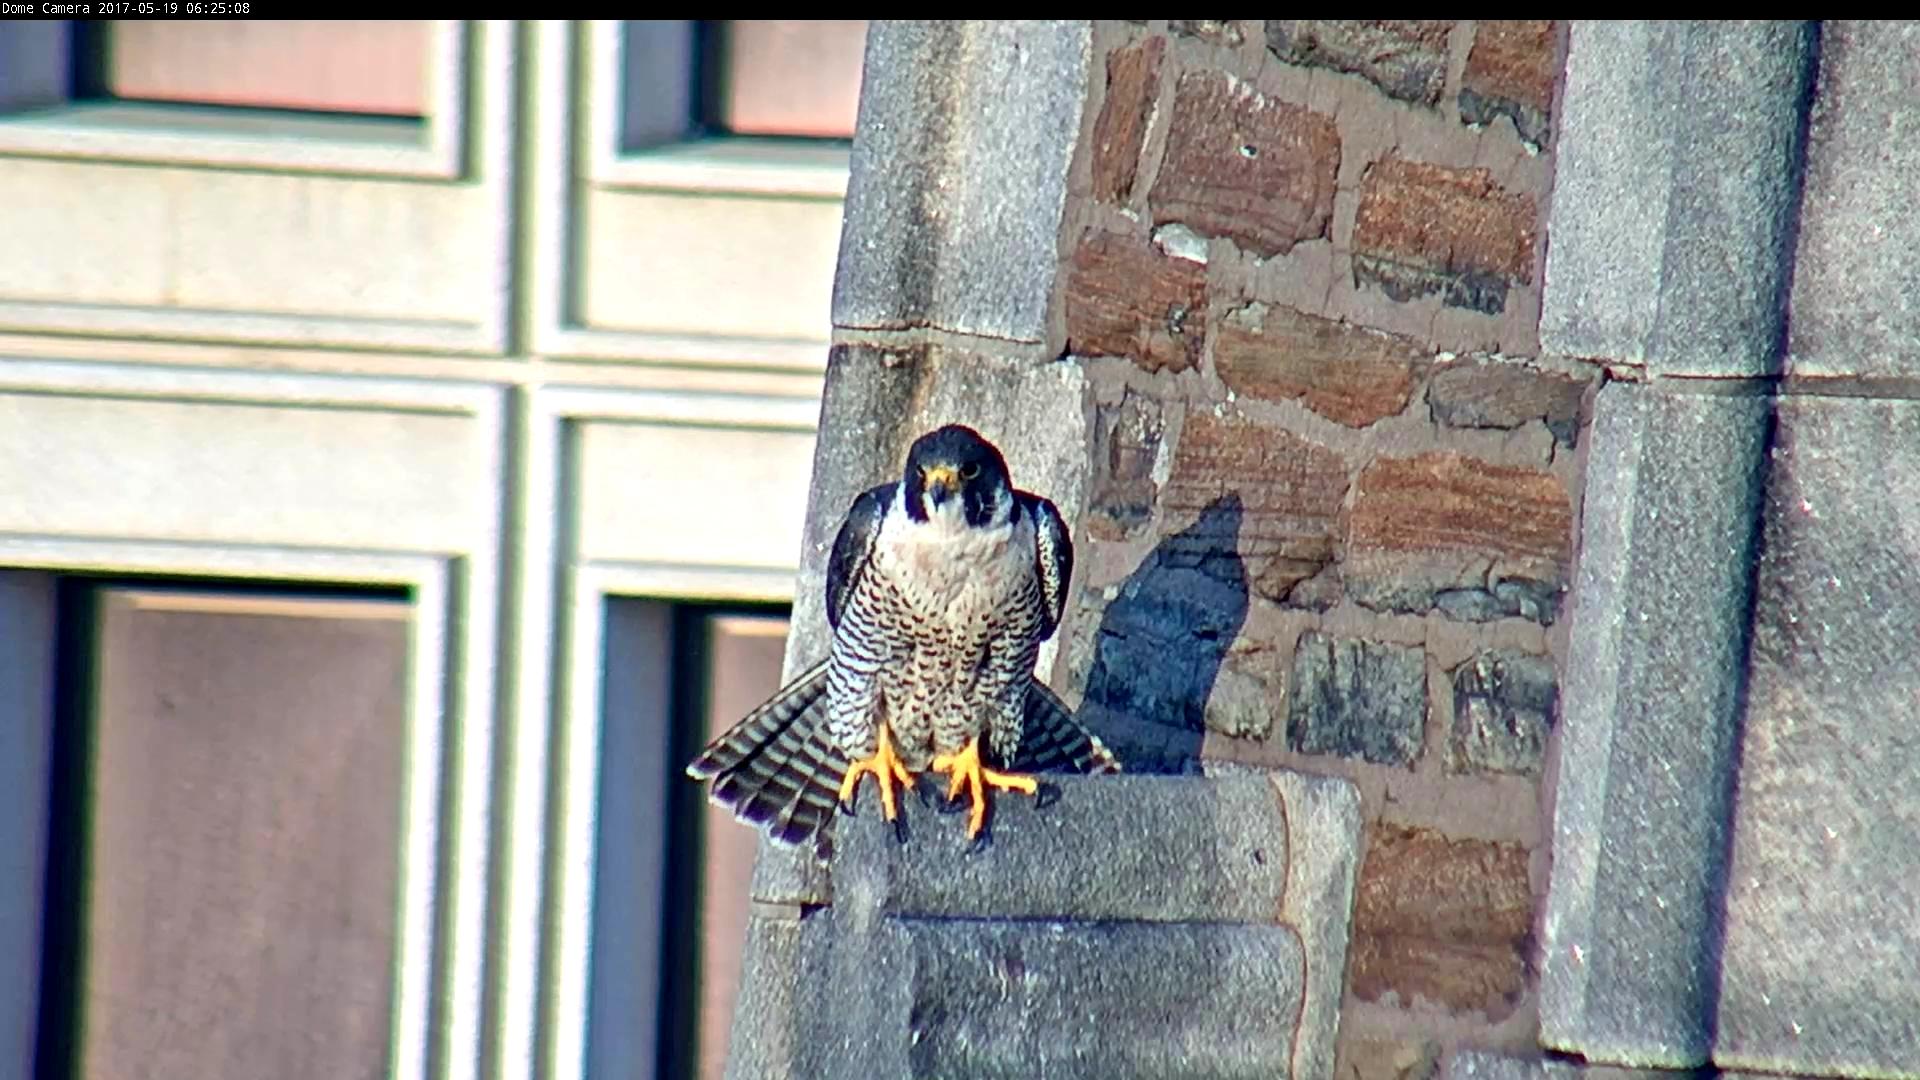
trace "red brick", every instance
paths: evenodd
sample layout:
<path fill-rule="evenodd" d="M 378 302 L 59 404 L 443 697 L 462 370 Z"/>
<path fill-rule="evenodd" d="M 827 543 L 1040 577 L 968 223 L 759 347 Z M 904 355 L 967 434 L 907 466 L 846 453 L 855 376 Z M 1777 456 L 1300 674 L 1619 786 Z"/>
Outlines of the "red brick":
<path fill-rule="evenodd" d="M 1166 44 L 1165 39 L 1156 37 L 1116 50 L 1108 55 L 1106 96 L 1094 128 L 1094 147 L 1091 171 L 1095 199 L 1122 206 L 1130 199 L 1148 123 L 1159 88 L 1159 71 Z"/>
<path fill-rule="evenodd" d="M 1182 371 L 1197 367 L 1203 345 L 1206 316 L 1206 271 L 1200 264 L 1163 255 L 1143 239 L 1131 239 L 1108 233 L 1088 234 L 1074 251 L 1065 300 L 1069 351 L 1082 356 L 1127 356 L 1149 371 Z"/>
<path fill-rule="evenodd" d="M 1346 462 L 1338 453 L 1281 429 L 1248 420 L 1234 413 L 1220 418 L 1209 412 L 1192 412 L 1185 421 L 1162 495 L 1163 531 L 1172 534 L 1198 521 L 1206 509 L 1228 494 L 1238 496 L 1241 511 L 1231 536 L 1190 536 L 1188 542 L 1206 548 L 1189 553 L 1199 559 L 1220 550 L 1235 550 L 1245 562 L 1245 574 L 1254 593 L 1284 603 L 1296 585 L 1313 577 L 1334 560 L 1340 511 L 1349 485 Z"/>
<path fill-rule="evenodd" d="M 1183 75 L 1177 85 L 1168 145 L 1151 196 L 1154 225 L 1177 222 L 1205 235 L 1230 237 L 1244 249 L 1264 258 L 1290 251 L 1297 242 L 1327 236 L 1340 157 L 1340 143 L 1332 118 L 1293 104 L 1267 98 L 1245 84 L 1219 73 L 1196 72 Z"/>
<path fill-rule="evenodd" d="M 1447 304 L 1494 313 L 1503 310 L 1508 286 L 1532 281 L 1538 210 L 1532 197 L 1500 188 L 1487 168 L 1456 168 L 1389 158 L 1370 166 L 1365 176 L 1352 240 L 1356 277 L 1378 285 L 1397 301 L 1441 291 Z"/>
<path fill-rule="evenodd" d="M 1550 21 L 1481 23 L 1468 59 L 1459 96 L 1461 122 L 1476 125 L 1492 124 L 1500 115 L 1510 118 L 1519 137 L 1536 148 L 1545 146 L 1551 131 L 1551 96 L 1559 68 L 1557 36 Z"/>
<path fill-rule="evenodd" d="M 1357 478 L 1342 569 L 1348 594 L 1364 605 L 1379 610 L 1421 612 L 1436 608 L 1453 616 L 1478 621 L 1512 614 L 1549 624 L 1557 612 L 1559 595 L 1565 584 L 1571 544 L 1572 514 L 1569 496 L 1559 478 L 1540 470 L 1496 465 L 1452 452 L 1433 452 L 1405 458 L 1380 458 L 1368 464 Z"/>
<path fill-rule="evenodd" d="M 1267 48 L 1280 60 L 1300 65 L 1326 68 L 1363 77 L 1391 97 L 1430 106 L 1436 104 L 1444 88 L 1448 58 L 1447 39 L 1454 21 L 1271 20 L 1266 23 Z"/>
<path fill-rule="evenodd" d="M 1491 1022 L 1506 1018 L 1525 991 L 1532 920 L 1532 892 L 1527 877 L 1528 852 L 1520 845 L 1452 839 L 1431 830 L 1376 823 L 1367 826 L 1367 848 L 1356 891 L 1349 990 L 1363 1001 L 1379 1001 L 1393 993 L 1403 1009 L 1423 999 L 1458 1013 L 1478 1012 Z"/>
<path fill-rule="evenodd" d="M 1546 20 L 1485 21 L 1479 22 L 1462 79 L 1462 88 L 1483 97 L 1530 108 L 1544 114 L 1550 110 L 1555 82 L 1559 72 L 1559 59 L 1554 23 Z"/>
<path fill-rule="evenodd" d="M 1358 327 L 1290 309 L 1256 304 L 1234 311 L 1215 328 L 1213 338 L 1214 365 L 1223 381 L 1237 394 L 1269 400 L 1297 399 L 1314 411 L 1349 427 L 1360 428 L 1402 411 L 1410 400 L 1416 368 L 1424 362 L 1425 350 L 1413 339 Z"/>

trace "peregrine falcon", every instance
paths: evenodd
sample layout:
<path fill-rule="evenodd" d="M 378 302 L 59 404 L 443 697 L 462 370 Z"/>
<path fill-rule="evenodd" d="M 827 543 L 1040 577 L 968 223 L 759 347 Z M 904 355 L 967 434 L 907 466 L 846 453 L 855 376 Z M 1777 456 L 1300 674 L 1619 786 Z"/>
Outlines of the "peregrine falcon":
<path fill-rule="evenodd" d="M 1060 623 L 1072 566 L 1072 547 L 1067 528 L 1050 500 L 1013 488 L 1002 453 L 971 428 L 952 424 L 922 436 L 912 445 L 901 480 L 872 488 L 855 499 L 836 536 L 827 576 L 826 607 L 833 638 L 830 654 L 708 746 L 686 771 L 697 780 L 713 779 L 711 799 L 783 843 L 813 841 L 823 854 L 829 849 L 833 807 L 849 811 L 861 778 L 874 775 L 885 819 L 898 822 L 897 788 L 911 788 L 926 770 L 948 775 L 948 801 L 965 794 L 971 804 L 967 835 L 977 839 L 985 824 L 988 788 L 1038 794 L 1032 771 L 1118 772 L 1117 761 L 1033 673 L 1037 650 Z"/>

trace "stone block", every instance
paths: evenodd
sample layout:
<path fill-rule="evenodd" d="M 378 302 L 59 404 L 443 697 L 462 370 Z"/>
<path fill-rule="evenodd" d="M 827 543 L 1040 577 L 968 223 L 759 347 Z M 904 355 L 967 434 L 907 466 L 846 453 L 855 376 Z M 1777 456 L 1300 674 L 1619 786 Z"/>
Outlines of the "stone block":
<path fill-rule="evenodd" d="M 1166 44 L 1164 38 L 1155 37 L 1111 51 L 1106 62 L 1106 96 L 1094 126 L 1091 169 L 1094 198 L 1123 207 L 1131 198 L 1148 125 L 1159 89 L 1159 71 Z"/>
<path fill-rule="evenodd" d="M 1834 21 L 1824 23 L 1820 34 L 1819 71 L 1808 140 L 1788 329 L 1788 370 L 1791 375 L 1920 377 L 1920 258 L 1920 218 L 1913 213 L 1915 175 L 1920 172 L 1920 137 L 1910 121 L 1915 105 L 1915 56 L 1920 54 L 1920 27 L 1908 21 Z"/>
<path fill-rule="evenodd" d="M 1069 351 L 1081 356 L 1126 356 L 1148 371 L 1183 371 L 1198 367 L 1206 333 L 1207 282 L 1205 265 L 1163 254 L 1145 240 L 1096 231 L 1084 237 L 1073 252 L 1064 301 Z"/>
<path fill-rule="evenodd" d="M 1558 691 L 1557 676 L 1550 658 L 1509 650 L 1493 650 L 1476 655 L 1452 673 L 1454 715 L 1449 740 L 1446 768 L 1452 773 L 1504 773 L 1535 777 L 1540 776 L 1547 736 L 1554 724 Z"/>
<path fill-rule="evenodd" d="M 1741 736 L 1714 1062 L 1721 1067 L 1813 1075 L 1914 1075 L 1920 1068 L 1920 920 L 1920 642 L 1920 402 L 1845 398 L 1786 398 L 1779 402 L 1765 496 L 1745 718 Z"/>
<path fill-rule="evenodd" d="M 1493 1022 L 1507 1017 L 1524 992 L 1532 918 L 1532 894 L 1527 875 L 1528 853 L 1521 845 L 1452 838 L 1431 830 L 1374 822 L 1367 829 L 1367 850 L 1356 894 L 1350 988 L 1361 1001 L 1389 1001 L 1409 1009 L 1423 1000 L 1458 1014 L 1476 1013 Z"/>
<path fill-rule="evenodd" d="M 1436 608 L 1451 617 L 1477 621 L 1515 615 L 1545 624 L 1556 619 L 1570 556 L 1572 517 L 1570 498 L 1560 480 L 1548 472 L 1521 467 L 1501 466 L 1451 452 L 1431 452 L 1408 458 L 1377 457 L 1360 472 L 1349 517 L 1346 555 L 1342 565 L 1348 595 L 1375 610 L 1417 613 Z"/>
<path fill-rule="evenodd" d="M 1599 391 L 1590 442 L 1576 593 L 1562 692 L 1551 880 L 1546 902 L 1539 995 L 1542 1045 L 1595 1060 L 1639 1067 L 1694 1068 L 1707 1063 L 1719 991 L 1717 966 L 1736 742 L 1770 405 L 1765 399 L 1689 394 L 1612 382 Z"/>
<path fill-rule="evenodd" d="M 1160 488 L 1154 473 L 1162 452 L 1166 422 L 1159 401 L 1128 389 L 1117 404 L 1097 406 L 1094 422 L 1090 490 L 1085 526 L 1089 534 L 1098 539 L 1117 540 L 1137 535 L 1151 523 Z"/>
<path fill-rule="evenodd" d="M 1421 752 L 1427 705 L 1424 651 L 1418 648 L 1333 637 L 1311 632 L 1301 635 L 1295 651 L 1290 684 L 1287 731 L 1289 747 L 1303 753 L 1340 755 L 1385 765 L 1410 766 Z"/>
<path fill-rule="evenodd" d="M 1046 341 L 1048 309 L 1059 265 L 1059 236 L 1070 164 L 1081 127 L 1092 48 L 1089 22 L 881 21 L 868 34 L 858 133 L 854 145 L 833 302 L 834 325 L 862 329 L 932 328 L 1032 344 Z"/>
<path fill-rule="evenodd" d="M 1816 37 L 1812 24 L 1789 22 L 1582 22 L 1572 23 L 1558 131 L 1540 336 L 1547 353 L 1643 365 L 1660 374 L 1757 376 L 1777 373 L 1784 323 L 1788 246 L 1799 201 L 1803 110 Z"/>
<path fill-rule="evenodd" d="M 1296 586 L 1320 573 L 1334 560 L 1341 510 L 1349 486 L 1346 459 L 1326 447 L 1288 431 L 1227 411 L 1218 416 L 1206 411 L 1188 414 L 1160 497 L 1164 527 L 1181 529 L 1163 541 L 1170 567 L 1194 567 L 1240 589 L 1285 603 Z"/>
<path fill-rule="evenodd" d="M 1352 241 L 1355 284 L 1373 284 L 1397 302 L 1438 293 L 1444 304 L 1491 314 L 1503 312 L 1511 285 L 1531 283 L 1539 213 L 1532 196 L 1502 189 L 1486 168 L 1455 168 L 1389 157 L 1370 166 L 1363 181 Z"/>
<path fill-rule="evenodd" d="M 1554 85 L 1561 70 L 1553 22 L 1546 20 L 1482 20 L 1477 23 L 1474 40 L 1463 75 L 1459 101 L 1462 122 L 1486 125 L 1502 114 L 1510 118 L 1521 138 L 1538 149 L 1545 145 L 1549 134 Z"/>
<path fill-rule="evenodd" d="M 1423 366 L 1429 352 L 1413 339 L 1304 313 L 1291 308 L 1256 302 L 1228 313 L 1214 329 L 1213 357 L 1217 372 L 1232 393 L 1267 400 L 1297 400 L 1319 414 L 1347 426 L 1360 428 L 1403 411 L 1411 397 L 1416 370 Z"/>
<path fill-rule="evenodd" d="M 1370 81 L 1386 95 L 1405 101 L 1431 106 L 1437 103 L 1445 85 L 1448 60 L 1448 37 L 1453 21 L 1329 20 L 1271 20 L 1266 23 L 1267 49 L 1281 61 L 1353 74 Z"/>
<path fill-rule="evenodd" d="M 1260 94 L 1249 85 L 1225 73 L 1198 71 L 1183 75 L 1176 86 L 1168 143 L 1150 198 L 1154 226 L 1178 222 L 1203 235 L 1231 238 L 1244 250 L 1263 259 L 1288 252 L 1299 242 L 1327 236 L 1340 157 L 1340 141 L 1332 117 Z"/>
<path fill-rule="evenodd" d="M 1544 371 L 1516 362 L 1468 359 L 1435 368 L 1428 384 L 1427 399 L 1432 419 L 1453 428 L 1513 430 L 1535 420 L 1542 421 L 1560 444 L 1570 447 L 1576 444 L 1581 412 L 1581 402 L 1588 383 L 1560 373 Z"/>

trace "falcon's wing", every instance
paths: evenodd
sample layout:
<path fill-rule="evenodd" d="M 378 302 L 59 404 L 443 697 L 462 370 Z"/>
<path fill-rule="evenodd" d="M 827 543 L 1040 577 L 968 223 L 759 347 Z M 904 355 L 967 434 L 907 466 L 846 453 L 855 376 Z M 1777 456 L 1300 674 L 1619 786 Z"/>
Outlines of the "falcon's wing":
<path fill-rule="evenodd" d="M 840 527 L 834 543 L 828 568 L 826 587 L 827 614 L 830 626 L 836 628 L 852 594 L 867 566 L 887 508 L 893 502 L 897 482 L 870 488 L 855 499 Z"/>
<path fill-rule="evenodd" d="M 1036 678 L 1032 680 L 1028 690 L 1021 744 L 1010 767 L 1017 772 L 1059 772 L 1092 774 L 1121 772 L 1121 765 L 1100 739 L 1074 718 L 1071 711 L 1052 690 Z"/>
<path fill-rule="evenodd" d="M 1049 499 L 1026 492 L 1015 492 L 1015 498 L 1034 518 L 1036 538 L 1036 567 L 1041 587 L 1043 612 L 1041 627 L 1041 641 L 1051 636 L 1063 617 L 1074 556 L 1070 534 L 1055 505 Z"/>

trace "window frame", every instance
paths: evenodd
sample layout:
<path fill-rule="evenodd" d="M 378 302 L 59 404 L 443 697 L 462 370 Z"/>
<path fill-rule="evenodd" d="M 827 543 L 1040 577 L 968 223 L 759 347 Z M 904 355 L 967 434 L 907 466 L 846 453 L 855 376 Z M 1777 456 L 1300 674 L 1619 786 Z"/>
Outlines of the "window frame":
<path fill-rule="evenodd" d="M 824 311 L 818 336 L 773 336 L 721 329 L 708 333 L 609 326 L 590 322 L 582 312 L 592 243 L 606 241 L 591 234 L 586 203 L 614 193 L 843 205 L 851 151 L 838 145 L 807 145 L 804 141 L 725 136 L 680 140 L 641 151 L 621 152 L 625 77 L 621 19 L 569 23 L 537 23 L 531 28 L 528 56 L 533 68 L 535 129 L 562 136 L 538 139 L 532 150 L 532 212 L 535 222 L 527 276 L 533 349 L 544 356 L 595 361 L 816 373 L 825 370 L 830 318 Z M 693 49 L 693 34 L 678 20 L 685 49 Z M 682 99 L 671 107 L 683 111 L 688 104 Z"/>
<path fill-rule="evenodd" d="M 532 1075 L 531 1062 L 540 1061 L 547 1080 L 585 1080 L 588 1065 L 599 816 L 598 795 L 602 771 L 601 720 L 606 690 L 601 660 L 608 630 L 609 600 L 696 601 L 706 603 L 793 603 L 793 568 L 665 563 L 624 556 L 587 557 L 578 551 L 573 523 L 557 521 L 550 494 L 536 496 L 524 511 L 521 555 L 524 565 L 554 570 L 523 578 L 518 596 L 519 630 L 526 640 L 553 642 L 551 649 L 520 651 L 516 681 L 523 709 L 550 702 L 553 727 L 522 727 L 511 751 L 521 764 L 506 803 L 522 834 L 543 837 L 542 849 L 516 853 L 505 877 L 519 886 L 502 915 L 506 934 L 527 950 L 543 942 L 545 958 L 530 950 L 507 956 L 498 971 L 501 1075 Z M 576 474 L 565 486 L 576 505 L 615 494 L 590 490 L 568 461 L 573 426 L 598 421 L 747 428 L 815 434 L 819 404 L 818 397 L 712 395 L 559 387 L 540 390 L 528 407 L 523 450 L 526 475 L 555 478 Z M 645 490 L 628 490 L 617 497 L 647 498 Z M 753 515 L 762 508 L 743 504 L 734 512 Z"/>
<path fill-rule="evenodd" d="M 66 90 L 66 104 L 23 108 L 0 114 L 0 156 L 66 159 L 353 176 L 453 180 L 467 176 L 470 131 L 478 110 L 475 71 L 479 66 L 472 23 L 460 20 L 431 20 L 427 114 L 416 121 L 369 115 L 313 113 L 132 99 L 74 100 Z M 304 129 L 298 139 L 284 138 L 272 131 L 274 121 Z M 0 71 L 0 101 L 12 94 Z M 395 138 L 411 128 L 418 134 Z"/>
<path fill-rule="evenodd" d="M 0 570 L 384 586 L 408 590 L 413 600 L 409 713 L 405 754 L 390 1066 L 394 1080 L 476 1075 L 483 1030 L 491 808 L 484 797 L 455 798 L 454 792 L 485 792 L 492 781 L 497 735 L 493 657 L 500 629 L 497 591 L 504 513 L 495 496 L 477 509 L 494 522 L 457 551 L 410 546 L 403 524 L 386 539 L 267 543 L 235 537 L 163 538 L 145 530 L 139 517 L 118 519 L 112 529 L 61 520 L 58 506 L 26 530 L 0 523 Z M 501 392 L 475 384 L 150 367 L 0 357 L 0 394 L 130 402 L 335 410 L 371 414 L 435 415 L 454 418 L 477 445 L 505 447 L 506 407 Z M 288 486 L 287 505 L 306 505 L 311 494 Z"/>

